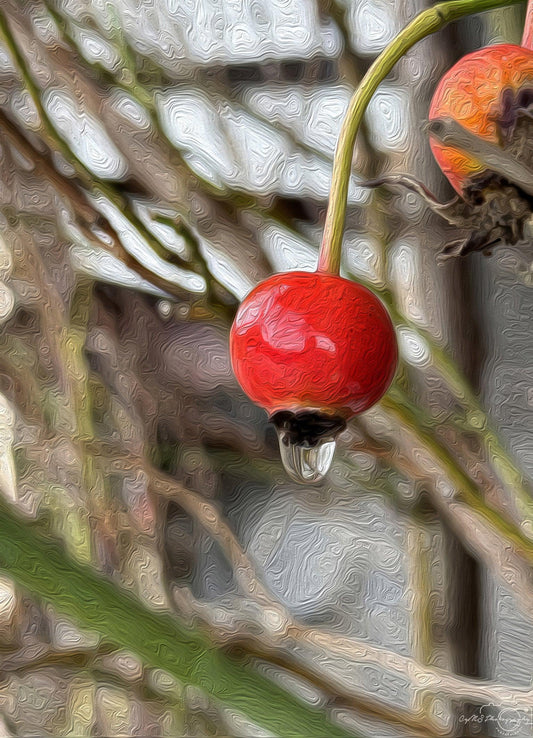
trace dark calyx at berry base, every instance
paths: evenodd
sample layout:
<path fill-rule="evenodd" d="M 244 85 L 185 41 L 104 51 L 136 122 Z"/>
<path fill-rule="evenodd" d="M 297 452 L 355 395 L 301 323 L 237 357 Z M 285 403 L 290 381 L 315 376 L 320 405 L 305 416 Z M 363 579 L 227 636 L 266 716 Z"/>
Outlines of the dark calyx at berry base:
<path fill-rule="evenodd" d="M 315 483 L 322 479 L 330 466 L 335 449 L 335 437 L 346 428 L 346 422 L 341 416 L 331 415 L 317 411 L 303 410 L 298 412 L 286 411 L 280 411 L 271 416 L 270 420 L 276 427 L 279 440 L 280 452 L 285 469 L 294 481 Z"/>
<path fill-rule="evenodd" d="M 467 227 L 470 232 L 466 239 L 449 244 L 442 251 L 443 256 L 463 256 L 475 251 L 482 251 L 487 257 L 492 254 L 491 247 L 498 244 L 507 245 L 515 245 L 525 239 L 525 226 L 533 214 L 533 198 L 525 193 L 519 186 L 494 173 L 486 173 L 478 179 L 474 178 L 465 193 L 466 207 L 462 214 L 460 204 L 454 208 L 458 216 L 454 219 L 451 211 L 448 221 L 460 227 Z"/>
<path fill-rule="evenodd" d="M 341 417 L 315 411 L 301 411 L 296 413 L 289 411 L 279 411 L 270 417 L 270 421 L 276 426 L 278 433 L 283 434 L 283 443 L 305 445 L 312 447 L 318 445 L 326 437 L 333 438 L 346 428 L 346 421 Z"/>

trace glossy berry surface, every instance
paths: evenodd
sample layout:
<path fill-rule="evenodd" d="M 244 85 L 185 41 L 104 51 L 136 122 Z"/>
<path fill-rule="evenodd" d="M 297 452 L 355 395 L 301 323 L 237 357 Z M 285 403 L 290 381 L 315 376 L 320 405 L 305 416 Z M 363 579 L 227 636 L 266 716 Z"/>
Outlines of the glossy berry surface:
<path fill-rule="evenodd" d="M 260 283 L 242 302 L 231 330 L 230 347 L 233 370 L 246 395 L 270 413 L 311 411 L 348 418 L 367 409 L 380 399 L 392 381 L 397 365 L 397 344 L 393 326 L 386 310 L 378 298 L 363 286 L 337 276 L 315 272 L 290 272 L 275 275 Z"/>
<path fill-rule="evenodd" d="M 475 135 L 492 143 L 500 144 L 502 129 L 512 124 L 513 107 L 525 107 L 533 101 L 533 52 L 526 48 L 509 44 L 501 44 L 483 48 L 465 56 L 450 69 L 441 80 L 434 95 L 429 112 L 430 120 L 451 117 Z M 430 144 L 435 157 L 441 168 L 456 191 L 461 195 L 475 176 L 482 173 L 485 167 L 473 154 L 432 140 Z"/>

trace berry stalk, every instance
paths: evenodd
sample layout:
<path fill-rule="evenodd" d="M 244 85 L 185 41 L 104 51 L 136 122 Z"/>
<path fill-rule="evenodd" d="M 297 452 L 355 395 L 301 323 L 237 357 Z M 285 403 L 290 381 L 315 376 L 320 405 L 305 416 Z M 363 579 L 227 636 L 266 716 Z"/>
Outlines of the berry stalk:
<path fill-rule="evenodd" d="M 422 12 L 411 21 L 395 38 L 377 58 L 366 73 L 351 100 L 342 125 L 335 153 L 330 196 L 317 270 L 322 273 L 339 274 L 341 261 L 341 250 L 346 212 L 348 191 L 355 140 L 366 110 L 373 94 L 395 65 L 417 42 L 441 29 L 450 22 L 470 14 L 516 4 L 522 0 L 450 0 L 438 4 Z M 528 17 L 533 22 L 533 0 L 529 0 Z"/>
<path fill-rule="evenodd" d="M 533 0 L 528 0 L 524 28 L 521 45 L 529 50 L 533 50 Z"/>

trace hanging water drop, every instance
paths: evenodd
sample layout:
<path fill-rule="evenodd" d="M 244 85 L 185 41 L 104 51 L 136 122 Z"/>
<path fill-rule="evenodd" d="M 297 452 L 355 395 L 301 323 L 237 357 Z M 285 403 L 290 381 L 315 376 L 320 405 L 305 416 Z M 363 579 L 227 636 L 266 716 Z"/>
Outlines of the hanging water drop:
<path fill-rule="evenodd" d="M 331 464 L 336 446 L 335 438 L 325 437 L 318 440 L 313 446 L 306 441 L 302 442 L 295 442 L 288 431 L 280 430 L 278 433 L 281 458 L 285 469 L 293 480 L 303 483 L 313 483 L 321 481 L 327 473 Z"/>
<path fill-rule="evenodd" d="M 336 437 L 340 431 L 344 429 L 346 424 L 342 418 L 315 411 L 306 410 L 295 413 L 290 411 L 282 411 L 275 414 L 270 420 L 276 425 L 279 441 L 280 453 L 284 467 L 292 479 L 301 483 L 315 483 L 321 481 L 329 470 L 334 454 L 336 446 Z"/>

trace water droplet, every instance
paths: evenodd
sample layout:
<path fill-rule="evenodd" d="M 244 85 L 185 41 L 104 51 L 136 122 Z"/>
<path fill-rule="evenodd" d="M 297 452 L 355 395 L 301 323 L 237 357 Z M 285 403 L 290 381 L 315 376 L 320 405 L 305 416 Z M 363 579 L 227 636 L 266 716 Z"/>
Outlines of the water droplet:
<path fill-rule="evenodd" d="M 310 444 L 308 440 L 300 440 L 295 442 L 293 435 L 284 428 L 278 430 L 278 434 L 281 458 L 286 471 L 292 479 L 300 483 L 316 483 L 323 479 L 330 467 L 336 447 L 336 441 L 334 436 L 323 436 L 314 443 Z"/>

